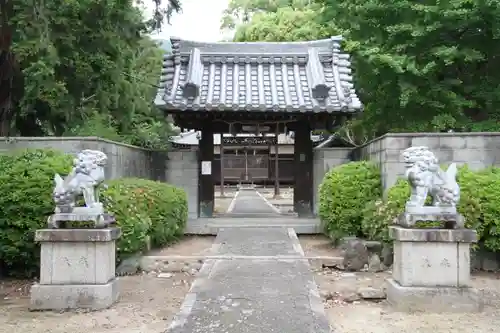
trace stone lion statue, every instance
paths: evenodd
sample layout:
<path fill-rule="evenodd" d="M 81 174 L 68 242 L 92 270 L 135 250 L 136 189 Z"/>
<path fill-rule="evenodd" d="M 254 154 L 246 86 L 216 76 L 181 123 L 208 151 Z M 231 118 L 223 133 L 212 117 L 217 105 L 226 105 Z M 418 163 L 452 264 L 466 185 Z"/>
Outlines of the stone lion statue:
<path fill-rule="evenodd" d="M 425 146 L 418 146 L 406 149 L 402 154 L 406 169 L 405 175 L 411 187 L 411 195 L 409 201 L 407 201 L 407 206 L 420 207 L 424 206 L 428 195 L 432 196 L 432 206 L 443 207 L 456 207 L 460 197 L 460 189 L 456 180 L 457 170 L 457 165 L 453 162 L 445 172 L 439 167 L 438 160 L 434 154 Z"/>
<path fill-rule="evenodd" d="M 104 167 L 107 162 L 107 155 L 100 151 L 90 150 L 82 150 L 73 161 L 73 168 L 69 175 L 64 178 L 57 174 L 54 176 L 55 187 L 53 191 L 53 198 L 56 205 L 55 213 L 72 213 L 75 206 L 78 195 L 83 195 L 86 208 L 95 208 L 102 209 L 102 205 L 99 201 L 98 194 L 96 189 L 104 180 Z"/>

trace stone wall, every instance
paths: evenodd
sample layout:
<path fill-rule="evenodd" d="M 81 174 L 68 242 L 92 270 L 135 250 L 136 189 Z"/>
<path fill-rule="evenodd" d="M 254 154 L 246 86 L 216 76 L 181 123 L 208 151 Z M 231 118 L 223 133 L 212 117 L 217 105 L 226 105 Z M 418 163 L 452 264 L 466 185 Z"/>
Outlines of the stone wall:
<path fill-rule="evenodd" d="M 318 206 L 319 198 L 318 194 L 319 188 L 324 176 L 328 170 L 336 166 L 346 163 L 350 161 L 351 148 L 315 148 L 313 156 L 313 202 L 314 214 L 318 214 Z"/>
<path fill-rule="evenodd" d="M 129 145 L 95 137 L 13 137 L 9 138 L 0 138 L 0 152 L 31 148 L 50 148 L 62 151 L 71 154 L 75 154 L 84 149 L 90 149 L 102 151 L 108 155 L 108 163 L 105 170 L 107 179 L 114 179 L 124 177 L 135 177 L 162 181 L 166 181 L 166 174 L 167 164 L 166 153 L 152 151 Z"/>
<path fill-rule="evenodd" d="M 96 137 L 13 137 L 11 138 L 0 138 L 0 152 L 32 148 L 50 148 L 62 151 L 69 154 L 75 154 L 84 149 L 100 150 L 107 154 L 109 160 L 105 170 L 107 179 L 113 179 L 125 177 L 135 177 L 168 182 L 185 190 L 188 196 L 189 218 L 197 218 L 198 182 L 198 167 L 196 151 L 174 151 L 166 153 L 153 151 Z"/>
<path fill-rule="evenodd" d="M 188 198 L 188 217 L 195 220 L 198 216 L 198 177 L 199 173 L 197 151 L 183 150 L 168 152 L 168 166 L 166 180 L 170 183 L 185 190 Z"/>
<path fill-rule="evenodd" d="M 383 187 L 385 191 L 395 184 L 398 178 L 404 175 L 404 164 L 401 157 L 402 151 L 411 146 L 426 146 L 435 153 L 441 164 L 455 162 L 460 165 L 467 164 L 470 168 L 475 170 L 484 168 L 493 165 L 500 166 L 500 133 L 496 132 L 489 132 L 487 133 L 419 133 L 387 134 L 373 140 L 361 148 L 356 149 L 353 155 L 356 160 L 363 159 L 374 161 L 379 165 L 381 171 Z"/>

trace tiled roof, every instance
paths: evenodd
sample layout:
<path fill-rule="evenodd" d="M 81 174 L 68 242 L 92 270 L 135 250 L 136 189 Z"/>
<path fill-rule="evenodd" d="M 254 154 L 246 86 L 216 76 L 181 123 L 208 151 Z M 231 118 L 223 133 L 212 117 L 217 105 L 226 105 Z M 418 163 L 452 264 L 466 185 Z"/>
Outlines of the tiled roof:
<path fill-rule="evenodd" d="M 155 100 L 157 106 L 167 110 L 183 110 L 272 111 L 356 112 L 363 108 L 356 94 L 352 80 L 349 56 L 341 51 L 341 36 L 328 39 L 306 42 L 275 42 L 235 43 L 229 42 L 207 43 L 188 41 L 172 38 L 172 54 L 165 56 L 160 81 L 160 88 Z"/>
<path fill-rule="evenodd" d="M 201 133 L 202 132 L 198 131 L 191 130 L 187 132 L 183 132 L 178 135 L 171 138 L 171 141 L 176 144 L 183 145 L 198 145 Z M 294 139 L 290 136 L 282 133 L 278 135 L 278 144 L 294 144 Z M 221 141 L 221 137 L 220 134 L 213 134 L 214 140 L 214 145 L 220 145 Z M 321 141 L 321 136 L 317 135 L 311 135 L 312 142 L 317 142 Z M 237 137 L 251 137 L 255 135 L 251 134 L 243 134 L 239 133 L 241 134 L 236 134 Z M 224 137 L 231 137 L 231 134 L 224 134 Z"/>

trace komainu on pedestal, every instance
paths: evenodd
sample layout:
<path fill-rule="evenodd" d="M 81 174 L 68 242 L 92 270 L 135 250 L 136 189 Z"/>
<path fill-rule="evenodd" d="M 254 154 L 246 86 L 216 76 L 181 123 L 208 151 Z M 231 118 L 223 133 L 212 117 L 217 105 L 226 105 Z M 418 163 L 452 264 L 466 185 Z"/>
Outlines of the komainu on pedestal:
<path fill-rule="evenodd" d="M 442 170 L 439 165 L 436 156 L 425 146 L 419 146 L 406 149 L 403 153 L 403 158 L 406 168 L 405 175 L 411 188 L 411 195 L 405 206 L 405 212 L 398 219 L 398 224 L 404 227 L 413 228 L 418 221 L 439 221 L 444 222 L 444 227 L 448 229 L 464 228 L 464 219 L 457 211 L 457 205 L 460 199 L 460 188 L 456 180 L 457 172 L 457 167 L 456 163 L 450 164 L 446 171 Z M 426 205 L 426 201 L 429 195 L 432 199 L 431 205 Z"/>
<path fill-rule="evenodd" d="M 98 187 L 104 180 L 104 168 L 108 158 L 103 152 L 91 150 L 83 150 L 75 157 L 73 168 L 68 176 L 64 178 L 56 174 L 53 195 L 55 206 L 55 213 L 48 218 L 48 228 L 35 231 L 35 241 L 40 243 L 40 280 L 31 287 L 30 310 L 48 310 L 85 309 L 96 310 L 108 308 L 119 299 L 118 283 L 115 277 L 116 241 L 122 233 L 118 227 L 109 227 L 116 220 L 104 211 L 103 204 L 99 202 Z M 91 228 L 83 222 L 93 221 Z M 84 206 L 76 205 L 83 198 Z M 68 227 L 67 222 L 77 223 Z"/>
<path fill-rule="evenodd" d="M 457 166 L 453 162 L 445 171 L 440 168 L 436 156 L 426 147 L 420 146 L 407 148 L 403 153 L 403 159 L 406 165 L 405 175 L 411 188 L 411 195 L 405 206 L 405 211 L 397 218 L 396 225 L 389 228 L 389 233 L 394 242 L 394 264 L 391 278 L 387 280 L 387 301 L 398 310 L 407 311 L 455 312 L 479 311 L 483 308 L 482 296 L 478 290 L 470 286 L 470 245 L 478 240 L 476 231 L 464 227 L 464 218 L 456 210 L 460 197 L 460 187 L 456 180 Z M 438 222 L 440 226 L 434 227 L 419 226 L 418 222 Z M 432 199 L 430 205 L 426 205 L 429 195 Z"/>
<path fill-rule="evenodd" d="M 106 228 L 115 222 L 114 218 L 105 212 L 102 204 L 99 200 L 99 187 L 105 179 L 104 168 L 107 162 L 107 156 L 103 152 L 94 150 L 83 150 L 74 158 L 72 171 L 64 178 L 57 173 L 54 178 L 55 186 L 53 192 L 53 198 L 56 206 L 54 214 L 49 217 L 48 222 L 49 228 L 61 228 L 61 222 L 76 221 L 94 221 L 94 228 Z M 85 206 L 77 207 L 77 201 L 82 195 Z"/>

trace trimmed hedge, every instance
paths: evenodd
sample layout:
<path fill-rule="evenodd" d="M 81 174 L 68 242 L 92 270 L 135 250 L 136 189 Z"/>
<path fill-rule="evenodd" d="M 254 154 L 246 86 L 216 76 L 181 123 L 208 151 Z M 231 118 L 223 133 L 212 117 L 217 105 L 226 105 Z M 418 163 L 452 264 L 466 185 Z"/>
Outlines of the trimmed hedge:
<path fill-rule="evenodd" d="M 183 230 L 187 220 L 187 197 L 184 191 L 169 184 L 137 178 L 124 178 L 107 182 L 108 188 L 103 193 L 103 202 L 105 206 L 115 217 L 122 230 L 122 237 L 116 245 L 120 260 L 145 249 L 149 241 L 153 247 L 165 246 L 183 235 Z"/>
<path fill-rule="evenodd" d="M 365 161 L 344 164 L 331 169 L 326 174 L 319 188 L 319 215 L 325 229 L 325 233 L 336 242 L 344 236 L 360 236 L 362 231 L 361 228 L 361 222 L 363 217 L 362 212 L 366 204 L 380 197 L 382 193 L 380 172 L 376 165 Z"/>
<path fill-rule="evenodd" d="M 64 175 L 71 170 L 73 157 L 58 151 L 43 149 L 29 149 L 0 155 L 0 206 L 3 214 L 0 214 L 0 261 L 4 272 L 12 276 L 25 277 L 37 276 L 39 269 L 39 245 L 34 242 L 34 232 L 38 229 L 47 227 L 47 217 L 55 211 L 52 196 L 54 172 Z M 153 246 L 163 246 L 181 236 L 187 219 L 187 199 L 184 191 L 166 183 L 132 178 L 124 178 L 107 182 L 109 187 L 101 193 L 101 199 L 110 213 L 114 214 L 122 231 L 122 235 L 117 244 L 117 259 L 119 260 L 145 249 L 149 239 Z"/>
<path fill-rule="evenodd" d="M 0 155 L 0 206 L 2 210 L 0 217 L 0 261 L 3 265 L 3 271 L 14 276 L 29 277 L 38 274 L 39 260 L 39 245 L 34 242 L 34 232 L 38 229 L 47 227 L 47 217 L 55 211 L 52 196 L 54 173 L 66 174 L 71 169 L 72 157 L 53 150 L 42 150 L 38 149 L 14 152 L 6 155 Z"/>
<path fill-rule="evenodd" d="M 467 227 L 477 229 L 479 240 L 488 249 L 495 252 L 500 251 L 500 202 L 499 198 L 500 188 L 500 168 L 491 168 L 478 171 L 472 171 L 465 166 L 459 169 L 457 180 L 461 188 L 461 196 L 458 211 L 465 216 Z M 362 231 L 369 239 L 389 242 L 388 233 L 388 227 L 400 213 L 404 212 L 404 206 L 410 195 L 410 188 L 406 180 L 400 179 L 388 192 L 386 201 L 376 200 L 370 203 L 363 212 Z"/>

